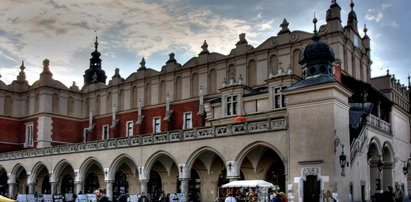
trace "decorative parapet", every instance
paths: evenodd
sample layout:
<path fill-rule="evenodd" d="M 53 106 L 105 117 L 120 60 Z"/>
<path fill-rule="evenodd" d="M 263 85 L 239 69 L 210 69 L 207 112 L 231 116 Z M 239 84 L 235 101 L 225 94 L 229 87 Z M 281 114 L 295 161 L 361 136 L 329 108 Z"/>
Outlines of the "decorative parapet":
<path fill-rule="evenodd" d="M 354 161 L 357 155 L 357 154 L 361 153 L 362 149 L 364 145 L 367 140 L 367 136 L 365 132 L 366 131 L 366 127 L 363 127 L 358 138 L 355 138 L 351 144 L 350 149 L 350 163 L 351 165 Z"/>
<path fill-rule="evenodd" d="M 111 149 L 134 147 L 153 144 L 162 144 L 166 143 L 215 138 L 237 135 L 248 135 L 256 133 L 275 131 L 287 129 L 287 121 L 286 117 L 279 117 L 281 118 L 273 119 L 259 120 L 247 122 L 223 125 L 210 126 L 197 128 L 174 131 L 170 131 L 162 133 L 149 134 L 118 138 L 106 140 L 102 140 L 84 143 L 76 143 L 56 146 L 52 147 L 0 153 L 0 161 L 46 156 L 63 154 L 84 152 Z"/>
<path fill-rule="evenodd" d="M 372 126 L 378 129 L 387 133 L 391 134 L 392 130 L 391 129 L 391 124 L 371 114 L 367 117 L 367 124 Z"/>

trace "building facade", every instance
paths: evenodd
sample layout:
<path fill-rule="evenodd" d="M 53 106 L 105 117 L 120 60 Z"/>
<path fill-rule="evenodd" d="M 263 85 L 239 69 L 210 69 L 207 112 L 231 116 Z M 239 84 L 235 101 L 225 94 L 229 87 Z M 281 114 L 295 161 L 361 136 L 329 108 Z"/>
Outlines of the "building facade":
<path fill-rule="evenodd" d="M 371 79 L 370 39 L 365 28 L 361 37 L 357 27 L 357 19 L 352 2 L 346 26 L 342 24 L 340 7 L 334 0 L 327 11 L 326 24 L 320 26 L 317 33 L 316 18 L 314 34 L 300 31 L 290 31 L 285 18 L 279 32 L 256 47 L 250 46 L 244 32 L 228 55 L 210 52 L 206 40 L 202 46 L 202 51 L 183 65 L 177 62 L 172 53 L 160 72 L 146 67 L 143 57 L 139 68 L 125 79 L 116 71 L 109 81 L 102 67 L 97 37 L 89 68 L 84 73 L 84 85 L 81 89 L 74 84 L 68 87 L 53 78 L 50 61 L 45 58 L 39 80 L 29 85 L 26 79 L 24 62 L 16 80 L 9 84 L 0 81 L 0 192 L 12 195 L 19 193 L 92 193 L 96 188 L 103 187 L 110 198 L 115 198 L 123 188 L 130 195 L 145 192 L 156 196 L 160 193 L 183 193 L 195 201 L 214 201 L 219 194 L 219 187 L 229 181 L 241 179 L 262 179 L 280 186 L 281 190 L 287 193 L 290 201 L 321 201 L 325 191 L 330 190 L 339 201 L 366 201 L 386 186 L 401 185 L 408 195 L 407 177 L 410 152 L 410 85 L 402 86 L 391 74 Z"/>

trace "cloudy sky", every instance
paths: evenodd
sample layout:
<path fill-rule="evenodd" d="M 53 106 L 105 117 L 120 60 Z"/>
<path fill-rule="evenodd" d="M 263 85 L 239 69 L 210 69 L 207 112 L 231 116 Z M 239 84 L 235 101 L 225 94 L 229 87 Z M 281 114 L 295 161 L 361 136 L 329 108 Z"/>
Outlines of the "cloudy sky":
<path fill-rule="evenodd" d="M 145 57 L 148 67 L 158 70 L 167 62 L 169 52 L 174 52 L 179 63 L 183 64 L 200 52 L 203 41 L 207 40 L 210 51 L 228 54 L 238 40 L 238 34 L 244 32 L 249 43 L 255 47 L 269 37 L 275 36 L 284 17 L 288 20 L 290 30 L 300 30 L 312 32 L 312 16 L 315 11 L 320 24 L 325 23 L 325 14 L 332 0 L 183 0 L 50 0 L 46 1 L 38 0 L 2 0 L 0 7 L 0 80 L 8 84 L 15 80 L 22 60 L 25 62 L 27 79 L 30 84 L 39 79 L 39 74 L 42 70 L 42 61 L 47 57 L 50 61 L 50 68 L 55 77 L 69 87 L 74 80 L 79 86 L 83 85 L 83 73 L 88 68 L 96 32 L 99 38 L 99 50 L 102 54 L 102 65 L 109 79 L 114 73 L 114 69 L 119 67 L 121 76 L 125 78 L 138 69 L 141 58 Z M 410 15 L 411 0 L 384 0 L 356 1 L 354 9 L 357 14 L 360 30 L 366 23 L 371 41 L 372 61 L 372 76 L 384 75 L 387 69 L 405 84 L 407 84 L 407 77 L 411 72 L 411 55 L 409 50 L 411 46 Z M 350 9 L 348 0 L 336 0 L 342 8 L 342 19 L 345 26 Z"/>

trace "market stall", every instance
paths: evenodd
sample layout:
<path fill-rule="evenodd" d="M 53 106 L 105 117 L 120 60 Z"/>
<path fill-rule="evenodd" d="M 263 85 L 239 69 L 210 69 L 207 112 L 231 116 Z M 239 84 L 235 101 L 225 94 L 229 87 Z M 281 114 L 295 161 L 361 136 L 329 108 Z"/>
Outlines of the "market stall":
<path fill-rule="evenodd" d="M 276 186 L 271 183 L 268 182 L 263 180 L 240 180 L 236 181 L 233 181 L 229 183 L 222 185 L 222 186 L 219 191 L 219 199 L 224 199 L 226 195 L 230 192 L 231 192 L 233 196 L 238 200 L 236 201 L 268 201 L 268 198 L 269 190 L 274 190 Z"/>

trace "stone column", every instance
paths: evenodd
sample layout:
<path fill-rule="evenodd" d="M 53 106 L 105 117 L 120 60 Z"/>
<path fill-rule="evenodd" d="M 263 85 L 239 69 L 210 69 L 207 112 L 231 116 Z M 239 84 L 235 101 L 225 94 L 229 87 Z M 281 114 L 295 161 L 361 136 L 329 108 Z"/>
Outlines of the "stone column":
<path fill-rule="evenodd" d="M 112 202 L 113 200 L 113 185 L 114 181 L 112 180 L 106 180 L 106 195 Z"/>
<path fill-rule="evenodd" d="M 33 183 L 29 183 L 28 186 L 29 190 L 28 188 L 28 194 L 34 194 L 35 190 L 35 185 L 37 184 Z"/>
<path fill-rule="evenodd" d="M 181 182 L 181 186 L 180 188 L 182 193 L 184 193 L 186 197 L 187 198 L 189 190 L 188 191 L 189 180 L 191 179 L 187 178 L 181 178 L 179 179 Z"/>
<path fill-rule="evenodd" d="M 147 194 L 147 184 L 148 180 L 144 179 L 140 179 L 140 189 L 141 193 L 145 192 L 143 193 Z"/>
<path fill-rule="evenodd" d="M 8 192 L 9 190 L 9 195 L 12 199 L 13 198 L 15 193 L 15 189 L 16 183 L 12 182 L 13 183 L 8 183 L 9 188 Z"/>
<path fill-rule="evenodd" d="M 75 194 L 79 194 L 80 192 L 84 193 L 83 188 L 83 181 L 77 181 L 75 182 L 76 184 L 76 189 Z"/>
<path fill-rule="evenodd" d="M 58 182 L 50 182 L 51 186 L 51 194 L 53 195 L 57 194 L 57 188 Z"/>

